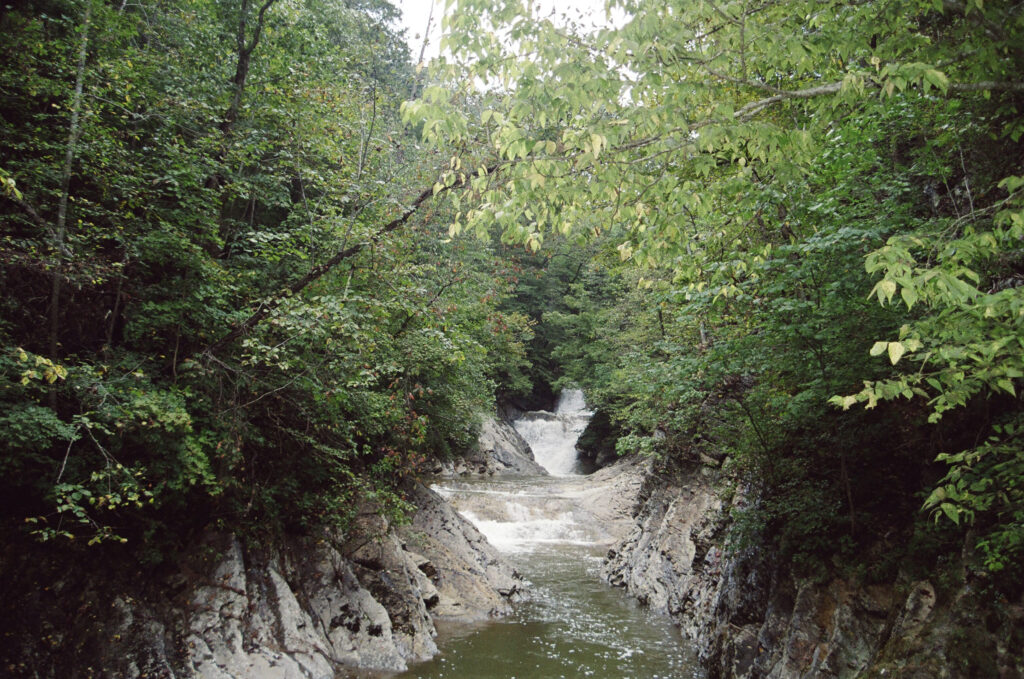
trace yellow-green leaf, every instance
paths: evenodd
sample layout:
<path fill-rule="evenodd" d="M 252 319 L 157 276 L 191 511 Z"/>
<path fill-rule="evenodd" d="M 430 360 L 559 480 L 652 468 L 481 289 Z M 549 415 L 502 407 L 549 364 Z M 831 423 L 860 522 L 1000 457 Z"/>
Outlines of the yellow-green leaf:
<path fill-rule="evenodd" d="M 892 364 L 896 365 L 905 352 L 905 346 L 900 342 L 890 342 L 888 345 L 888 355 Z"/>
<path fill-rule="evenodd" d="M 908 309 L 911 309 L 918 300 L 918 293 L 913 288 L 907 287 L 903 287 L 901 290 L 901 295 Z"/>
<path fill-rule="evenodd" d="M 880 300 L 883 293 L 886 301 L 890 301 L 896 292 L 897 286 L 895 282 L 890 280 L 882 280 L 877 286 L 880 292 Z"/>

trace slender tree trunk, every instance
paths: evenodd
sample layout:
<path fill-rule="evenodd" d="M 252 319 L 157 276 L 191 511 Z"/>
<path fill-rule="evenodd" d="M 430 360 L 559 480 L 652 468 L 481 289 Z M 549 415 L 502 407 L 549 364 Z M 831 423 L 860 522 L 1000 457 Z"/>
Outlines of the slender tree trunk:
<path fill-rule="evenodd" d="M 129 258 L 127 248 L 123 254 L 121 262 L 122 266 L 118 274 L 117 283 L 115 290 L 114 301 L 110 313 L 110 321 L 107 327 L 107 331 L 105 340 L 105 351 L 109 351 L 113 347 L 114 337 L 118 319 L 120 314 L 123 291 L 123 286 L 125 278 L 125 271 Z"/>
<path fill-rule="evenodd" d="M 50 359 L 55 361 L 58 357 L 59 345 L 61 280 L 59 263 L 67 254 L 66 244 L 67 214 L 71 179 L 75 157 L 76 145 L 81 132 L 81 112 L 88 44 L 93 10 L 92 0 L 87 0 L 82 22 L 70 122 L 61 177 L 61 189 L 54 232 L 54 242 L 58 264 L 52 276 L 48 339 Z M 51 406 L 56 407 L 56 393 L 51 391 Z"/>
<path fill-rule="evenodd" d="M 852 488 L 848 472 L 845 453 L 840 453 L 841 475 L 842 481 L 847 498 L 849 511 L 850 531 L 851 535 L 855 535 L 857 530 L 855 509 L 853 499 Z"/>
<path fill-rule="evenodd" d="M 259 43 L 264 25 L 266 13 L 276 0 L 267 0 L 259 8 L 251 38 L 248 36 L 250 1 L 242 0 L 236 34 L 236 71 L 231 81 L 232 89 L 232 98 L 219 126 L 223 136 L 221 148 L 217 154 L 216 159 L 219 165 L 226 159 L 229 141 L 233 134 L 234 128 L 239 116 L 251 63 L 252 55 Z M 223 243 L 221 256 L 226 257 L 230 254 L 230 238 L 224 217 L 227 206 L 222 203 L 220 221 L 220 236 Z M 218 169 L 206 182 L 208 189 L 219 189 L 224 182 L 224 178 Z"/>
<path fill-rule="evenodd" d="M 418 74 L 414 81 L 410 99 L 416 99 L 420 87 L 424 78 L 424 74 L 422 70 L 426 67 L 424 63 L 425 52 L 429 42 L 429 36 L 433 19 L 433 14 L 435 3 L 431 0 L 427 22 L 424 32 L 423 41 L 417 63 Z"/>
<path fill-rule="evenodd" d="M 375 82 L 372 88 L 372 111 L 368 129 L 362 139 L 356 177 L 357 180 L 361 179 L 362 174 L 363 174 L 368 153 L 371 142 L 377 115 L 377 88 Z"/>

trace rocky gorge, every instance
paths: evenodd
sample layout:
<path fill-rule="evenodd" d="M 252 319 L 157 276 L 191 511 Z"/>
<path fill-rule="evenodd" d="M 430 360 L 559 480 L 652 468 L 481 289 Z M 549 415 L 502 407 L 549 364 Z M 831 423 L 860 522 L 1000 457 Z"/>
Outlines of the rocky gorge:
<path fill-rule="evenodd" d="M 20 613 L 0 621 L 0 675 L 15 677 L 74 677 L 248 679 L 325 679 L 363 670 L 400 672 L 411 661 L 423 660 L 437 654 L 435 620 L 478 620 L 505 614 L 524 589 L 522 578 L 468 521 L 425 485 L 412 482 L 406 496 L 417 509 L 408 525 L 393 525 L 371 509 L 361 514 L 349 534 L 288 539 L 269 545 L 248 544 L 233 534 L 208 531 L 175 563 L 151 572 L 125 562 L 72 567 L 66 562 L 49 561 L 38 552 L 7 553 L 0 561 L 0 581 L 6 606 Z M 507 436 L 511 428 L 491 421 L 485 425 L 482 441 L 492 465 L 524 451 L 503 448 L 494 456 L 488 433 Z"/>
<path fill-rule="evenodd" d="M 165 677 L 318 679 L 332 677 L 377 677 L 438 655 L 437 625 L 444 622 L 478 623 L 511 613 L 514 603 L 531 597 L 531 585 L 471 521 L 494 524 L 508 510 L 523 489 L 505 495 L 489 486 L 458 499 L 418 482 L 410 485 L 406 497 L 417 508 L 408 525 L 393 525 L 373 511 L 363 513 L 349 534 L 291 539 L 272 545 L 252 545 L 231 534 L 208 532 L 172 567 L 157 576 L 112 565 L 101 574 L 42 561 L 30 565 L 31 554 L 2 559 L 3 597 L 25 616 L 3 622 L 2 668 L 11 677 Z M 696 653 L 701 670 L 686 664 L 667 676 L 706 676 L 712 679 L 777 679 L 877 677 L 1022 677 L 1014 651 L 1023 642 L 1021 602 L 983 603 L 978 581 L 951 583 L 902 577 L 894 582 L 867 582 L 850 575 L 813 579 L 795 577 L 793 568 L 763 549 L 730 547 L 728 537 L 733 511 L 749 501 L 712 459 L 669 471 L 642 457 L 625 457 L 588 474 L 552 479 L 523 521 L 572 515 L 573 526 L 587 525 L 586 543 L 605 556 L 593 574 L 637 600 L 651 614 L 668 617 L 679 630 L 678 654 Z M 510 479 L 545 475 L 522 436 L 506 421 L 486 418 L 475 451 L 432 470 L 440 484 L 461 479 Z"/>
<path fill-rule="evenodd" d="M 672 617 L 684 636 L 697 644 L 702 665 L 712 679 L 777 679 L 877 677 L 931 678 L 936 677 L 1023 677 L 1018 650 L 1024 642 L 1024 602 L 993 602 L 984 592 L 985 582 L 974 576 L 954 583 L 915 578 L 903 573 L 894 581 L 870 582 L 851 574 L 817 578 L 798 578 L 792 565 L 755 546 L 731 550 L 726 541 L 733 511 L 748 501 L 742 493 L 732 492 L 717 466 L 696 461 L 688 468 L 645 474 L 633 511 L 635 522 L 629 534 L 610 550 L 601 574 L 611 585 L 623 588 L 653 610 Z"/>

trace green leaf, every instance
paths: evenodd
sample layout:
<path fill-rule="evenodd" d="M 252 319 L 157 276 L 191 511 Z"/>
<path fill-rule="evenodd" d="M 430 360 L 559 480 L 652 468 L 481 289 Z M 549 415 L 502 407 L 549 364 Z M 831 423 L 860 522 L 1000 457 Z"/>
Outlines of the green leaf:
<path fill-rule="evenodd" d="M 934 69 L 928 69 L 924 71 L 923 76 L 925 81 L 933 85 L 944 93 L 948 90 L 949 85 L 949 81 L 945 74 L 938 70 Z"/>
<path fill-rule="evenodd" d="M 879 302 L 883 304 L 890 301 L 896 292 L 897 286 L 895 282 L 891 280 L 885 279 L 878 282 L 872 292 L 872 293 L 877 295 Z"/>
<path fill-rule="evenodd" d="M 897 364 L 900 359 L 905 353 L 905 346 L 900 342 L 889 342 L 887 347 L 889 359 L 893 365 Z"/>
<path fill-rule="evenodd" d="M 912 287 L 904 286 L 901 290 L 901 295 L 908 309 L 911 309 L 918 300 L 919 299 L 918 294 Z"/>
<path fill-rule="evenodd" d="M 940 486 L 935 489 L 929 496 L 924 505 L 926 507 L 933 507 L 937 505 L 947 498 L 947 494 L 944 488 Z"/>

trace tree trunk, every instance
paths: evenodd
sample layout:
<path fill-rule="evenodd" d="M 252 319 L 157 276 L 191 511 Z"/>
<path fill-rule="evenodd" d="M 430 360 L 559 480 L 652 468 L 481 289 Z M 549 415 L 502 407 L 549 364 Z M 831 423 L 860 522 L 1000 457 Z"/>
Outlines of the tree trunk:
<path fill-rule="evenodd" d="M 248 20 L 250 4 L 249 0 L 242 0 L 236 34 L 236 47 L 237 57 L 235 73 L 231 81 L 232 87 L 232 98 L 219 126 L 223 136 L 221 147 L 216 157 L 217 164 L 223 163 L 227 156 L 228 144 L 239 116 L 251 63 L 252 55 L 259 43 L 264 25 L 266 13 L 276 0 L 266 0 L 259 10 L 251 38 L 247 39 Z M 230 253 L 229 241 L 232 235 L 227 230 L 224 215 L 227 206 L 221 204 L 220 237 L 223 242 L 221 256 L 226 258 Z M 206 186 L 210 189 L 219 189 L 225 181 L 219 170 L 207 179 Z"/>
<path fill-rule="evenodd" d="M 429 43 L 429 36 L 433 20 L 433 13 L 435 4 L 432 0 L 429 8 L 427 22 L 424 32 L 423 41 L 417 63 L 417 75 L 413 83 L 410 99 L 416 99 L 421 85 L 425 75 L 424 71 L 425 67 L 424 61 L 426 49 Z"/>
<path fill-rule="evenodd" d="M 88 44 L 93 10 L 92 0 L 88 0 L 84 10 L 78 56 L 70 122 L 61 177 L 61 190 L 54 232 L 54 245 L 56 250 L 57 264 L 52 277 L 48 336 L 49 352 L 51 360 L 57 360 L 59 347 L 61 278 L 58 266 L 68 253 L 65 242 L 70 184 L 75 156 L 76 145 L 81 131 L 81 112 Z M 51 391 L 51 406 L 56 407 L 56 393 Z"/>

